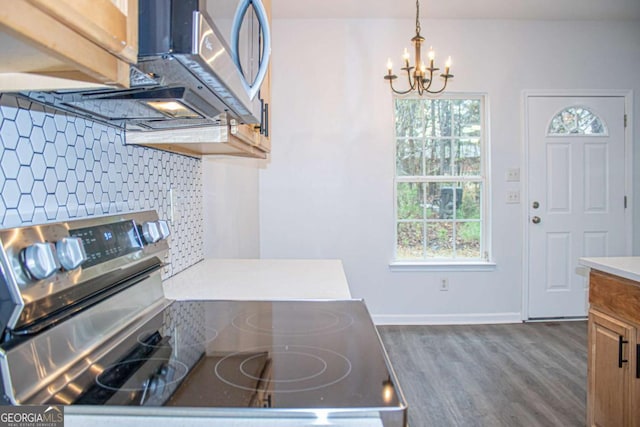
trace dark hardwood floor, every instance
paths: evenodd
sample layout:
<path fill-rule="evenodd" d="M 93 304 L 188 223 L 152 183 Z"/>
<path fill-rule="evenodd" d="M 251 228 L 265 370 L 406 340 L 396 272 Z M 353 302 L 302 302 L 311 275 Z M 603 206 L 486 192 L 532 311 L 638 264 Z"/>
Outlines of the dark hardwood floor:
<path fill-rule="evenodd" d="M 379 326 L 379 331 L 409 406 L 409 427 L 436 426 L 542 426 L 584 426 L 586 421 L 587 327 L 587 321 L 495 325 L 411 326 Z"/>

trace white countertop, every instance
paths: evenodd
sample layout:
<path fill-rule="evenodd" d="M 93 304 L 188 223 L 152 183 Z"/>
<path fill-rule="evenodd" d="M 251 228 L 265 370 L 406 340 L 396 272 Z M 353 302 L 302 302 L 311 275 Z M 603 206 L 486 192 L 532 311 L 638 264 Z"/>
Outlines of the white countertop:
<path fill-rule="evenodd" d="M 245 300 L 352 299 L 341 261 L 337 260 L 243 259 L 205 259 L 163 282 L 164 290 L 166 298 L 179 300 L 194 299 Z"/>
<path fill-rule="evenodd" d="M 580 258 L 579 261 L 582 265 L 601 271 L 631 280 L 640 282 L 640 257 L 594 257 L 590 258 Z"/>

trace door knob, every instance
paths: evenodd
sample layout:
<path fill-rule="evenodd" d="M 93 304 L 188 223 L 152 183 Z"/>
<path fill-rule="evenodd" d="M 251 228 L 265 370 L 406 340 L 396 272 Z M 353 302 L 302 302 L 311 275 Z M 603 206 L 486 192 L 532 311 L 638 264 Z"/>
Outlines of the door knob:
<path fill-rule="evenodd" d="M 539 224 L 541 222 L 541 218 L 537 216 L 535 216 L 532 218 L 532 222 L 535 224 Z"/>

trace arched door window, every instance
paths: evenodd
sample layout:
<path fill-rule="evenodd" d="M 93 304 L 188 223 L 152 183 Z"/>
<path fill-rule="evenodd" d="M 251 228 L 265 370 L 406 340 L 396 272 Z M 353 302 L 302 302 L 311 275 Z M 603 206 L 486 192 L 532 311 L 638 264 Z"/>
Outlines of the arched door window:
<path fill-rule="evenodd" d="M 572 136 L 576 135 L 587 136 L 604 136 L 608 135 L 607 127 L 604 122 L 592 111 L 586 107 L 578 106 L 572 106 L 564 109 L 559 112 L 552 118 L 547 131 L 547 136 Z"/>

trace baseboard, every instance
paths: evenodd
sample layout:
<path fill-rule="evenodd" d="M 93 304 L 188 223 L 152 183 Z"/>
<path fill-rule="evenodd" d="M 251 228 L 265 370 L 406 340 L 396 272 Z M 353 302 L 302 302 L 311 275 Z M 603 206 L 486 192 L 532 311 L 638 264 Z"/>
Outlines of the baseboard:
<path fill-rule="evenodd" d="M 522 314 L 518 312 L 513 313 L 500 313 L 478 314 L 457 314 L 435 315 L 372 315 L 373 320 L 376 325 L 441 325 L 464 324 L 489 324 L 512 323 L 522 323 Z"/>

